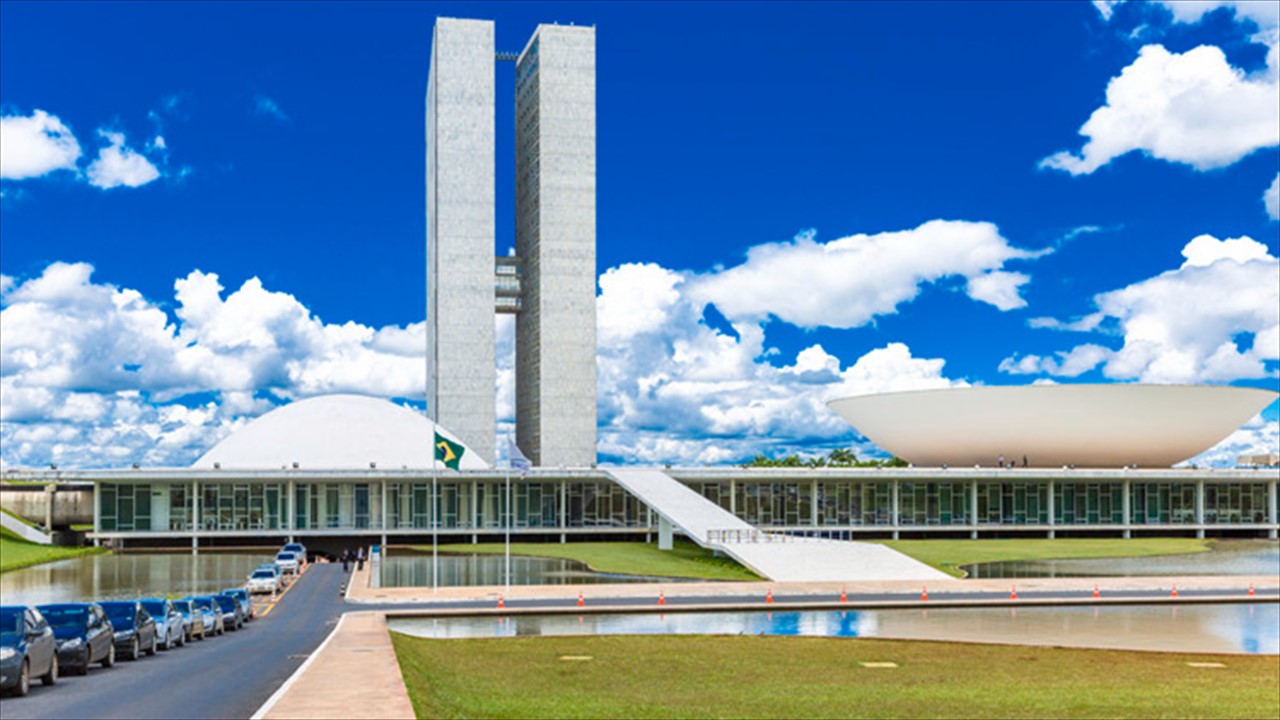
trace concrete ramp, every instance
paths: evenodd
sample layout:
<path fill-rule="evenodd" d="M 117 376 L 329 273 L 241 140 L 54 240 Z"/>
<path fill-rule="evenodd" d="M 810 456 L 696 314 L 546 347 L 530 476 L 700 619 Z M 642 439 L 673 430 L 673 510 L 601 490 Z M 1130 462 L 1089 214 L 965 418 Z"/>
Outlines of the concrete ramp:
<path fill-rule="evenodd" d="M 43 545 L 49 545 L 53 543 L 50 536 L 22 522 L 11 516 L 6 512 L 0 512 L 0 526 L 2 526 L 19 537 L 30 542 Z"/>
<path fill-rule="evenodd" d="M 606 470 L 618 484 L 647 504 L 655 512 L 685 533 L 688 538 L 703 547 L 718 549 L 719 543 L 712 544 L 710 538 L 724 531 L 734 531 L 745 534 L 756 533 L 755 528 L 702 496 L 674 478 L 659 471 L 646 468 L 612 468 Z"/>
<path fill-rule="evenodd" d="M 763 577 L 780 582 L 804 582 L 890 580 L 945 580 L 950 576 L 880 544 L 803 538 L 760 531 L 665 473 L 647 468 L 612 468 L 606 470 L 618 483 L 700 546 L 723 552 Z"/>

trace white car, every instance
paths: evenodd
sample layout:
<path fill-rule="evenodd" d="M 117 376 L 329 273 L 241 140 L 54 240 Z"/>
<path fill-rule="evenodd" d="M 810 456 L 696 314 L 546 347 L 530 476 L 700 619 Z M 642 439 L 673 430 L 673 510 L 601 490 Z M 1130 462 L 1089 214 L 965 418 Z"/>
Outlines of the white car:
<path fill-rule="evenodd" d="M 259 593 L 274 593 L 279 591 L 279 576 L 275 571 L 267 569 L 257 569 L 248 578 L 244 589 L 250 594 Z"/>
<path fill-rule="evenodd" d="M 297 556 L 291 552 L 281 552 L 276 555 L 275 563 L 282 572 L 295 574 L 299 572 L 300 566 Z"/>

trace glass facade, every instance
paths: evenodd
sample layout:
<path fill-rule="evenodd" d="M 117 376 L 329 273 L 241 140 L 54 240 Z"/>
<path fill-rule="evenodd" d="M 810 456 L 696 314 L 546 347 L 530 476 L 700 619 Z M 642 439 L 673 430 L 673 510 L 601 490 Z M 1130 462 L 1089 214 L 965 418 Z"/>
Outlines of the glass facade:
<path fill-rule="evenodd" d="M 690 484 L 701 496 L 758 528 L 865 528 L 903 529 L 1020 526 L 1069 528 L 1087 526 L 1198 526 L 1197 503 L 1202 503 L 1203 525 L 1268 525 L 1272 490 L 1268 482 L 1129 482 L 1127 516 L 1123 481 L 969 479 L 937 482 L 908 479 L 779 481 L 711 481 Z M 213 482 L 96 483 L 97 527 L 104 533 L 121 532 L 354 531 L 383 529 L 383 482 L 295 482 L 290 498 L 288 482 Z M 615 483 L 606 481 L 511 479 L 509 508 L 506 483 L 487 479 L 473 482 L 454 478 L 437 483 L 434 502 L 431 482 L 385 482 L 387 530 L 431 531 L 436 516 L 441 530 L 499 531 L 508 525 L 519 530 L 651 529 L 658 521 L 645 504 Z"/>

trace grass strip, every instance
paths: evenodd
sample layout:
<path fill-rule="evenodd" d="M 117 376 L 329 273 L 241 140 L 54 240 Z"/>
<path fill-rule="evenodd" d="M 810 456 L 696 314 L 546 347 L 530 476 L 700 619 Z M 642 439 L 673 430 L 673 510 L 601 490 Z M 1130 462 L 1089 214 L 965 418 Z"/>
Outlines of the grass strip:
<path fill-rule="evenodd" d="M 760 580 L 758 576 L 727 557 L 716 557 L 712 552 L 687 541 L 677 541 L 671 551 L 661 551 L 654 543 L 627 542 L 511 543 L 512 555 L 535 556 L 573 560 L 584 563 L 596 572 L 661 577 L 738 581 Z M 438 550 L 443 553 L 466 554 L 470 553 L 500 555 L 504 553 L 504 545 L 499 543 L 439 545 Z M 430 546 L 414 546 L 415 551 L 430 552 Z"/>
<path fill-rule="evenodd" d="M 412 704 L 418 718 L 1126 718 L 1259 718 L 1280 716 L 1280 659 L 1275 656 L 1220 656 L 865 639 L 687 636 L 606 636 L 434 640 L 391 634 Z M 1226 665 L 1218 668 L 1194 668 L 1186 663 L 1206 660 Z"/>
<path fill-rule="evenodd" d="M 107 552 L 105 548 L 48 546 L 31 543 L 17 536 L 6 529 L 0 528 L 0 573 L 7 572 L 48 562 L 87 555 L 99 554 Z"/>
<path fill-rule="evenodd" d="M 1028 538 L 1022 539 L 936 540 L 914 540 L 882 541 L 885 545 L 956 577 L 965 577 L 965 572 L 959 566 L 976 563 L 1057 559 L 1136 557 L 1185 554 L 1205 552 L 1211 549 L 1210 541 L 1191 538 L 1142 538 L 1128 539 L 1106 538 L 1069 538 L 1059 539 Z"/>

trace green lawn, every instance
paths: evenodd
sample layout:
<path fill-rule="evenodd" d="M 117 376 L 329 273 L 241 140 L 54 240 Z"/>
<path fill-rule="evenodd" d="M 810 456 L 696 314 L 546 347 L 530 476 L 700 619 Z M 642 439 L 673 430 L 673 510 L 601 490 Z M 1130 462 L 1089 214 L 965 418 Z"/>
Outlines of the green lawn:
<path fill-rule="evenodd" d="M 42 563 L 74 557 L 105 552 L 102 548 L 75 548 L 39 545 L 25 541 L 7 530 L 0 527 L 0 573 L 18 569 Z"/>
<path fill-rule="evenodd" d="M 683 717 L 772 718 L 820 717 L 923 718 L 1274 718 L 1280 715 L 1280 658 L 1273 656 L 1215 656 L 925 642 L 774 637 L 628 636 L 431 640 L 391 634 L 410 697 L 419 718 L 654 718 Z M 1226 664 L 1224 668 L 1192 668 L 1187 662 L 1208 660 Z M 894 668 L 865 668 L 861 662 L 893 662 Z"/>
<path fill-rule="evenodd" d="M 965 576 L 958 566 L 974 563 L 1023 560 L 1154 556 L 1205 552 L 1211 549 L 1210 541 L 1186 538 L 1097 539 L 1036 539 L 925 540 L 884 541 L 885 545 L 957 577 Z"/>
<path fill-rule="evenodd" d="M 760 578 L 731 559 L 718 557 L 690 542 L 677 541 L 673 550 L 659 551 L 657 545 L 638 542 L 518 543 L 511 543 L 511 554 L 569 559 L 585 563 L 595 571 L 608 573 L 715 580 L 759 580 Z M 501 542 L 481 544 L 456 544 L 439 546 L 440 552 L 463 553 L 503 554 L 505 548 Z M 430 546 L 419 546 L 412 549 L 422 552 L 430 552 Z"/>

